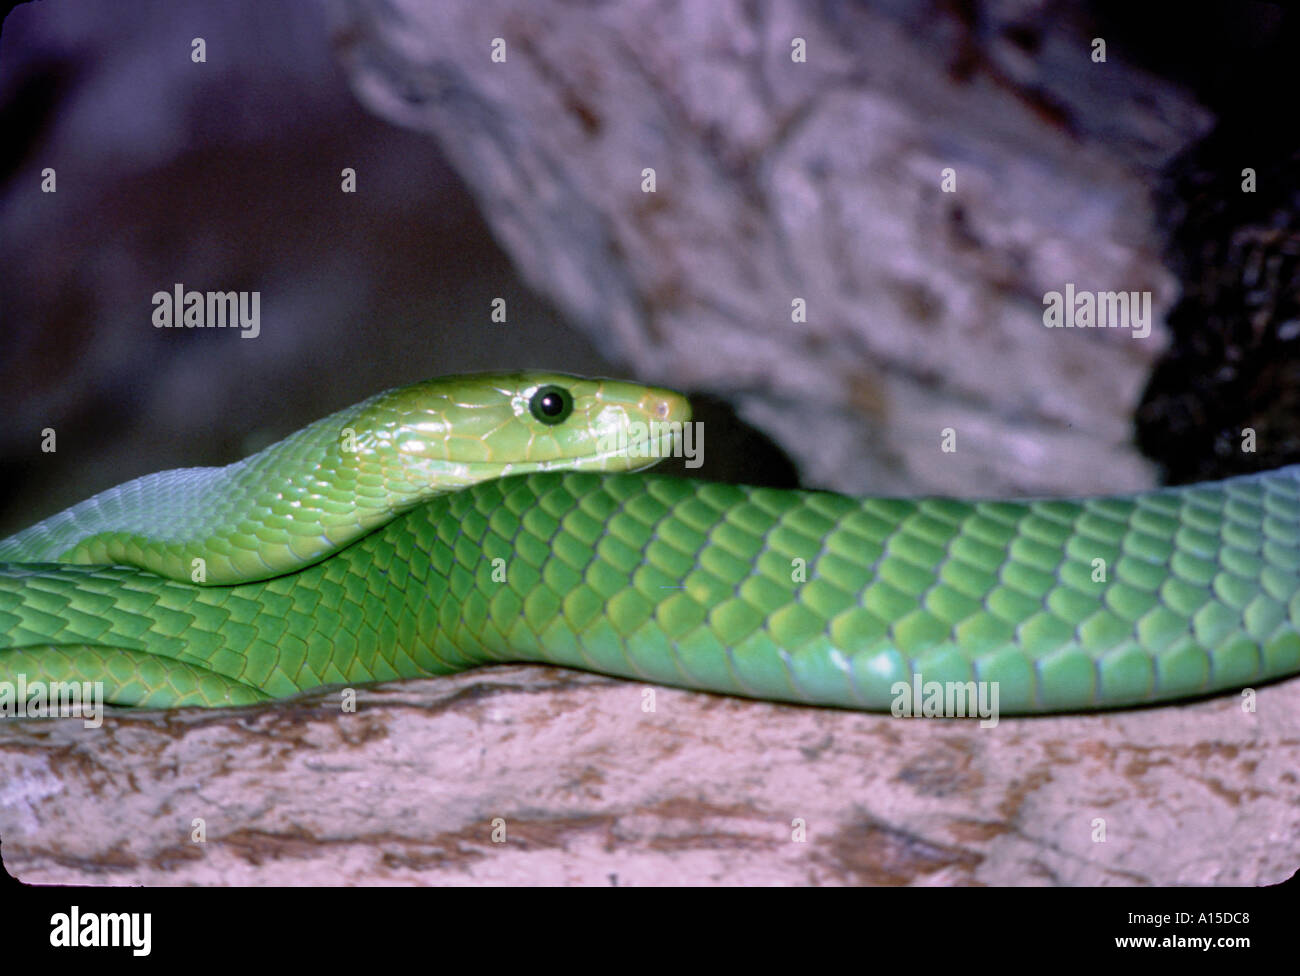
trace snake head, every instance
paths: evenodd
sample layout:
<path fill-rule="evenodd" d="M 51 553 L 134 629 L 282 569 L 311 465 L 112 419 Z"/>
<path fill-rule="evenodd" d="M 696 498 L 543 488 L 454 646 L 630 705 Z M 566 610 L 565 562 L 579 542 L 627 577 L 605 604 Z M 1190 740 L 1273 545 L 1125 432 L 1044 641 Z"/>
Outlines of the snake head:
<path fill-rule="evenodd" d="M 615 380 L 586 378 L 559 373 L 517 372 L 444 377 L 385 392 L 358 406 L 356 420 L 358 458 L 382 466 L 385 483 L 426 497 L 489 479 L 539 471 L 566 470 L 630 471 L 648 467 L 671 453 L 675 437 L 690 418 L 689 402 L 676 392 Z"/>
<path fill-rule="evenodd" d="M 547 373 L 456 375 L 387 391 L 316 422 L 253 455 L 224 467 L 157 472 L 103 493 L 5 542 L 11 559 L 16 551 L 29 560 L 135 565 L 176 581 L 223 585 L 268 578 L 302 569 L 437 495 L 507 475 L 554 470 L 626 471 L 649 466 L 670 452 L 674 435 L 691 416 L 686 399 L 674 393 L 622 382 Z M 192 559 L 205 559 L 205 580 L 192 579 Z"/>

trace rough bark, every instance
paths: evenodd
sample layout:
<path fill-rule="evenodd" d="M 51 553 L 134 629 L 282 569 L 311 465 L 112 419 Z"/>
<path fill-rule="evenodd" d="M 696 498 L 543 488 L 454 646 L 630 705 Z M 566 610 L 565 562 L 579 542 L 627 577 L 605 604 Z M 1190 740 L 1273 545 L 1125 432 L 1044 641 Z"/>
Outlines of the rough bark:
<path fill-rule="evenodd" d="M 554 669 L 512 667 L 362 691 L 356 713 L 342 714 L 334 697 L 243 711 L 114 715 L 95 731 L 74 720 L 9 722 L 0 727 L 0 827 L 5 868 L 27 882 L 139 884 L 311 884 L 654 883 L 857 884 L 1256 885 L 1284 880 L 1300 861 L 1300 683 L 1260 689 L 1256 713 L 1245 712 L 1233 696 L 1178 707 L 1104 715 L 1004 721 L 987 730 L 974 721 L 914 720 L 760 703 L 662 688 L 653 689 L 653 713 L 642 685 Z M 205 821 L 206 842 L 192 841 L 195 818 Z"/>

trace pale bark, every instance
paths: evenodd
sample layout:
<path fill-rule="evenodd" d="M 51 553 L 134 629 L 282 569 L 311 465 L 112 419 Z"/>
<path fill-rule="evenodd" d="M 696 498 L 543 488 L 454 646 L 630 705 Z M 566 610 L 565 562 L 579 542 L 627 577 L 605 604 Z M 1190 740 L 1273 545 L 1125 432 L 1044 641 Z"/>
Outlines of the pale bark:
<path fill-rule="evenodd" d="M 1244 712 L 1235 696 L 1159 710 L 999 722 L 917 720 L 776 705 L 655 687 L 650 713 L 645 685 L 551 669 L 511 667 L 363 691 L 356 713 L 340 713 L 337 697 L 248 711 L 113 716 L 97 731 L 74 720 L 30 720 L 0 724 L 0 833 L 6 870 L 28 882 L 136 884 L 248 884 L 715 883 L 860 884 L 1257 885 L 1282 881 L 1300 864 L 1300 682 L 1260 690 L 1257 713 Z M 205 842 L 192 840 L 196 818 L 205 824 Z"/>

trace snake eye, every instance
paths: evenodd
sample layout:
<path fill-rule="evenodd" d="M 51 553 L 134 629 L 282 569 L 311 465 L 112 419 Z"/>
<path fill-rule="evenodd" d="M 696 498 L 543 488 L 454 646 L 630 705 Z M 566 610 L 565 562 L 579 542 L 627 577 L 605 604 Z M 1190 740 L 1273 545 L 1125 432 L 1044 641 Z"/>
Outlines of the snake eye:
<path fill-rule="evenodd" d="M 566 389 L 553 385 L 539 387 L 529 402 L 529 410 L 537 420 L 546 425 L 556 425 L 563 422 L 571 415 L 573 408 L 572 396 Z"/>

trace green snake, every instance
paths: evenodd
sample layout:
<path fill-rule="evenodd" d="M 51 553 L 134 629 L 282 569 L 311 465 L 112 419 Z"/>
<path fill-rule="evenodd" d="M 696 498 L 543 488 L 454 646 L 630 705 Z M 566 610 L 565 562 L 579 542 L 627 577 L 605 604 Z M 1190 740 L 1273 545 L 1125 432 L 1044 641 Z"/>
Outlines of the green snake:
<path fill-rule="evenodd" d="M 905 684 L 989 683 L 1005 714 L 1070 711 L 1170 701 L 1250 686 L 1300 672 L 1300 466 L 1218 482 L 1119 497 L 1022 501 L 856 498 L 818 491 L 769 489 L 632 473 L 656 461 L 691 414 L 686 399 L 670 391 L 561 374 L 519 373 L 446 377 L 382 393 L 227 467 L 169 470 L 124 483 L 0 542 L 0 682 L 101 682 L 107 702 L 148 707 L 231 706 L 284 698 L 319 688 L 453 673 L 496 662 L 537 662 L 752 698 L 888 712 Z"/>

